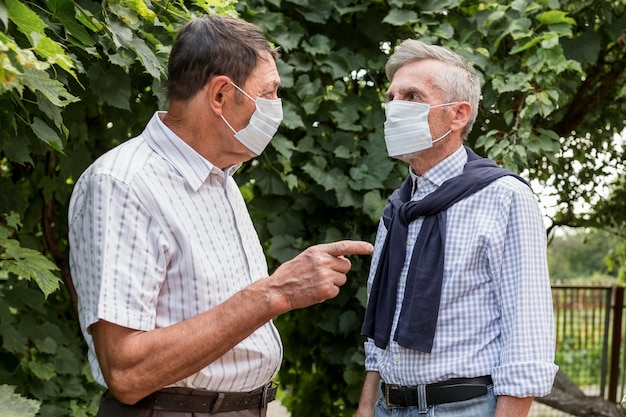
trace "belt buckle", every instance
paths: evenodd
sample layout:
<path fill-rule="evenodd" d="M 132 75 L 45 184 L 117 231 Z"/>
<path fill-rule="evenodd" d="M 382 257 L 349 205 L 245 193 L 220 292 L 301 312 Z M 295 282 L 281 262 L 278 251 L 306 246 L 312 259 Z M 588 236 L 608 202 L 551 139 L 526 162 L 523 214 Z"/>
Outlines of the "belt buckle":
<path fill-rule="evenodd" d="M 396 388 L 401 386 L 398 384 L 389 384 L 385 383 L 385 387 L 384 392 L 385 402 L 388 407 L 399 407 L 402 405 L 398 404 L 392 403 L 389 398 L 389 394 L 390 388 Z"/>

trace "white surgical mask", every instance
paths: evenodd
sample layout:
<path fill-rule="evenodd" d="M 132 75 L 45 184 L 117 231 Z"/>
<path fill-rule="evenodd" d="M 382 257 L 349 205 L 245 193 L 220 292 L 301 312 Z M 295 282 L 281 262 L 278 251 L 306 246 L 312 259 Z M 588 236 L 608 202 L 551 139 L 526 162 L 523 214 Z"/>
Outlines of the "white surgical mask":
<path fill-rule="evenodd" d="M 441 107 L 455 104 L 458 102 L 447 103 L 431 106 L 427 104 L 402 100 L 394 100 L 386 104 L 386 120 L 384 124 L 384 136 L 389 156 L 394 157 L 409 154 L 430 148 L 437 142 L 441 140 L 451 133 L 451 129 L 442 136 L 433 141 L 430 131 L 430 127 L 428 123 L 428 115 L 431 108 Z"/>
<path fill-rule="evenodd" d="M 254 99 L 234 83 L 231 84 L 256 104 L 256 108 L 247 126 L 237 132 L 228 122 L 223 115 L 219 115 L 233 132 L 235 137 L 245 146 L 256 155 L 260 155 L 269 143 L 277 131 L 280 124 L 283 118 L 282 99 L 269 100 L 258 97 Z"/>

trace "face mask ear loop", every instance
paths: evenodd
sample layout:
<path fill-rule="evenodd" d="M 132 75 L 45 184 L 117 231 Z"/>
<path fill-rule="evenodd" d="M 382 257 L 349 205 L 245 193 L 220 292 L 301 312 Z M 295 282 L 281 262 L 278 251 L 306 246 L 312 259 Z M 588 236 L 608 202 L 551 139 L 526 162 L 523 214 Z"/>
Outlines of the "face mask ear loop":
<path fill-rule="evenodd" d="M 251 100 L 256 103 L 256 100 L 253 98 L 247 93 L 233 82 L 231 80 L 231 84 L 238 90 Z"/>
<path fill-rule="evenodd" d="M 434 105 L 430 106 L 431 110 L 433 108 L 443 107 L 458 104 L 462 103 L 460 102 L 451 102 L 449 103 L 444 103 L 436 105 Z"/>
<path fill-rule="evenodd" d="M 452 132 L 452 130 L 448 130 L 445 134 L 437 139 L 432 141 L 432 144 L 436 143 L 443 139 L 447 136 Z"/>
<path fill-rule="evenodd" d="M 231 130 L 233 133 L 234 134 L 238 133 L 236 131 L 225 118 L 223 115 L 220 115 L 220 116 L 222 119 Z"/>

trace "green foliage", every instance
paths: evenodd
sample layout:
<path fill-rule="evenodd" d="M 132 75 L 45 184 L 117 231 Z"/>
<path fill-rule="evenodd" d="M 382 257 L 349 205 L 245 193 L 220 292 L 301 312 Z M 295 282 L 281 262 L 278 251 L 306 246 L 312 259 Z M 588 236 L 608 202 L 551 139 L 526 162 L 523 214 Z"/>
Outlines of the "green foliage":
<path fill-rule="evenodd" d="M 552 283 L 570 283 L 574 281 L 578 283 L 585 282 L 590 285 L 592 277 L 603 278 L 603 282 L 598 282 L 607 285 L 616 282 L 617 273 L 607 266 L 607 257 L 615 248 L 620 246 L 621 240 L 610 232 L 595 230 L 580 231 L 574 232 L 570 230 L 570 232 L 553 238 L 548 247 L 548 262 Z"/>
<path fill-rule="evenodd" d="M 35 250 L 21 247 L 18 240 L 10 238 L 9 235 L 15 233 L 16 229 L 20 224 L 19 217 L 12 213 L 7 219 L 7 223 L 10 229 L 0 224 L 0 271 L 7 273 L 13 274 L 21 278 L 32 280 L 37 284 L 44 295 L 46 297 L 58 289 L 60 280 L 52 271 L 58 271 L 58 267 L 42 254 Z"/>
<path fill-rule="evenodd" d="M 383 138 L 383 95 L 388 85 L 383 71 L 390 49 L 409 36 L 449 47 L 469 58 L 482 73 L 484 93 L 477 123 L 468 142 L 481 153 L 552 188 L 559 205 L 552 225 L 606 227 L 624 233 L 624 147 L 615 136 L 625 128 L 626 1 L 514 0 L 506 3 L 474 0 L 248 0 L 233 5 L 230 1 L 54 0 L 0 0 L 0 214 L 19 216 L 21 225 L 0 224 L 2 256 L 13 252 L 13 261 L 2 260 L 0 312 L 0 384 L 15 386 L 18 394 L 42 401 L 41 416 L 92 416 L 99 391 L 86 372 L 83 346 L 72 308 L 67 261 L 67 206 L 74 181 L 95 157 L 141 131 L 154 110 L 166 107 L 162 85 L 171 44 L 179 27 L 196 13 L 236 14 L 259 25 L 284 53 L 280 64 L 285 119 L 280 132 L 263 155 L 243 167 L 237 176 L 273 268 L 311 244 L 345 238 L 373 240 L 378 218 L 388 196 L 406 174 L 406 166 L 387 158 Z M 295 416 L 349 416 L 355 408 L 364 374 L 360 322 L 363 315 L 368 258 L 354 258 L 349 280 L 338 298 L 308 309 L 293 312 L 276 319 L 285 341 L 285 362 L 279 376 L 287 404 Z M 56 272 L 30 250 L 44 254 L 56 264 L 67 287 L 44 297 L 28 278 L 52 283 Z M 612 267 L 624 265 L 626 246 L 617 246 Z M 595 191 L 601 185 L 612 191 L 601 199 Z M 595 209 L 582 214 L 576 208 L 582 202 Z M 81 361 L 63 363 L 70 356 Z"/>
<path fill-rule="evenodd" d="M 0 407 L 3 411 L 3 416 L 8 417 L 34 417 L 38 411 L 40 406 L 38 401 L 26 399 L 14 393 L 15 387 L 0 385 Z"/>
<path fill-rule="evenodd" d="M 71 303 L 64 293 L 58 291 L 45 298 L 41 291 L 26 280 L 13 276 L 2 280 L 0 288 L 0 334 L 2 342 L 0 346 L 0 383 L 16 386 L 16 392 L 24 397 L 35 399 L 42 404 L 38 415 L 42 417 L 63 416 L 84 416 L 95 415 L 102 388 L 92 380 L 86 357 L 86 350 L 76 322 Z"/>
<path fill-rule="evenodd" d="M 555 355 L 555 362 L 563 372 L 570 376 L 573 383 L 580 387 L 593 386 L 597 386 L 601 380 L 602 372 L 602 342 L 587 348 L 574 348 L 566 341 L 559 348 Z"/>

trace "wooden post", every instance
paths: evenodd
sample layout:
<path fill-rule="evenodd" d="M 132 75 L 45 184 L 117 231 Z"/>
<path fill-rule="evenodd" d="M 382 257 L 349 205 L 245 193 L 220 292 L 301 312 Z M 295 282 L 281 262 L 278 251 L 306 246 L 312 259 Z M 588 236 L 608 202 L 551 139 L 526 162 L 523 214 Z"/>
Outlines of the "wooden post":
<path fill-rule="evenodd" d="M 618 386 L 621 341 L 622 315 L 624 300 L 624 287 L 620 286 L 613 286 L 612 308 L 613 314 L 613 320 L 611 342 L 611 348 L 609 372 L 609 379 L 608 400 L 616 403 Z"/>

